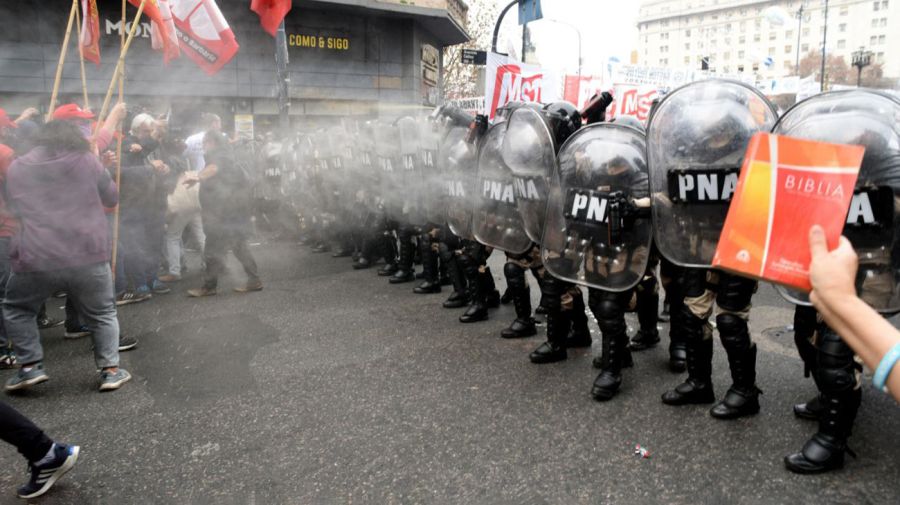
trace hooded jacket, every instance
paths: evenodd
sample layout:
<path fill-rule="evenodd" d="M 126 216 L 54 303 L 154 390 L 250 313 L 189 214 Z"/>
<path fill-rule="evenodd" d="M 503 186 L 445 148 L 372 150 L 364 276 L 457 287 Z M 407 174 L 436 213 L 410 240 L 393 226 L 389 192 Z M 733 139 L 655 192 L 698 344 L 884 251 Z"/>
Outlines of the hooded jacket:
<path fill-rule="evenodd" d="M 8 171 L 6 185 L 7 205 L 20 220 L 20 230 L 12 239 L 10 258 L 12 270 L 16 272 L 45 271 L 83 266 L 109 261 L 111 249 L 104 207 L 114 207 L 118 202 L 117 188 L 95 154 L 88 152 L 55 152 L 43 147 L 37 147 L 14 161 Z"/>

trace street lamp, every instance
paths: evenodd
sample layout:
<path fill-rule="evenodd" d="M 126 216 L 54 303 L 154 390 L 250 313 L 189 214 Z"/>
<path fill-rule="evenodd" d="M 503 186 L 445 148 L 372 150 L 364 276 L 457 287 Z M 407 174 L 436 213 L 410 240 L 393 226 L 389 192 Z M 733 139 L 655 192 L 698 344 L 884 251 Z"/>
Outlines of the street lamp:
<path fill-rule="evenodd" d="M 856 67 L 858 71 L 857 87 L 860 87 L 861 83 L 861 73 L 863 69 L 871 64 L 872 52 L 866 50 L 862 45 L 860 48 L 852 53 L 852 65 Z"/>

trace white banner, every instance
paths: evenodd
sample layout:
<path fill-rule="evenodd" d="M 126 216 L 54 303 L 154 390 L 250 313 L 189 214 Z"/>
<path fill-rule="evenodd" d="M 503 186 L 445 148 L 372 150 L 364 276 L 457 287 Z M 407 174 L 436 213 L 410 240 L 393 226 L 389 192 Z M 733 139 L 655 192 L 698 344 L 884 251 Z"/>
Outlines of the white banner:
<path fill-rule="evenodd" d="M 560 81 L 555 74 L 535 65 L 526 64 L 510 59 L 505 55 L 488 52 L 485 76 L 485 113 L 493 121 L 497 108 L 511 101 L 546 103 L 557 101 L 561 99 Z"/>
<path fill-rule="evenodd" d="M 653 100 L 660 97 L 660 92 L 658 87 L 653 85 L 643 85 L 637 86 L 629 84 L 616 84 L 614 94 L 614 101 L 608 110 L 607 118 L 610 119 L 617 116 L 632 116 L 643 122 L 647 121 Z"/>
<path fill-rule="evenodd" d="M 795 94 L 799 92 L 801 80 L 799 76 L 790 76 L 775 79 L 765 80 L 759 83 L 758 89 L 766 95 Z"/>
<path fill-rule="evenodd" d="M 798 89 L 796 97 L 797 102 L 814 95 L 820 92 L 820 83 L 815 79 L 815 75 L 811 75 L 799 80 L 798 85 Z"/>

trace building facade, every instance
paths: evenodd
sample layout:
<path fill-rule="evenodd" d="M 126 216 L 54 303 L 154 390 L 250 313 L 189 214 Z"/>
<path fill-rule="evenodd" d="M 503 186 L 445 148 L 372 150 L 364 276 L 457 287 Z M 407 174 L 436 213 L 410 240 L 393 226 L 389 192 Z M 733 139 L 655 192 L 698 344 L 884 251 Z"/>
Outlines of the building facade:
<path fill-rule="evenodd" d="M 842 56 L 849 65 L 852 60 L 852 53 L 862 47 L 872 52 L 872 62 L 882 64 L 885 76 L 900 77 L 900 0 L 828 0 L 826 37 L 825 0 L 653 0 L 642 2 L 638 22 L 638 61 L 644 65 L 699 69 L 706 64 L 711 72 L 732 73 L 751 73 L 761 80 L 794 75 L 795 64 L 811 51 L 821 51 L 823 39 L 828 53 Z M 783 25 L 769 15 L 771 7 L 781 8 L 788 16 Z"/>
<path fill-rule="evenodd" d="M 312 127 L 343 115 L 390 116 L 406 109 L 428 107 L 438 102 L 442 69 L 441 48 L 469 40 L 466 31 L 467 7 L 463 0 L 294 0 L 293 8 L 284 21 L 288 42 L 291 112 L 292 123 Z M 219 112 L 229 125 L 235 116 L 253 116 L 259 126 L 274 123 L 277 112 L 275 65 L 275 40 L 260 27 L 258 16 L 249 10 L 250 0 L 217 0 L 241 47 L 234 59 L 211 77 L 184 56 L 164 66 L 161 55 L 150 47 L 150 20 L 143 19 L 126 60 L 126 101 L 159 111 L 192 112 L 203 110 Z M 30 106 L 48 106 L 71 0 L 0 1 L 0 106 L 13 113 Z M 122 29 L 120 0 L 98 0 L 101 40 L 101 66 L 86 63 L 87 83 L 91 101 L 97 109 L 110 81 L 119 53 L 119 40 Z M 61 91 L 63 100 L 81 101 L 81 77 L 74 32 L 64 68 Z M 128 20 L 136 14 L 136 9 L 128 6 Z"/>

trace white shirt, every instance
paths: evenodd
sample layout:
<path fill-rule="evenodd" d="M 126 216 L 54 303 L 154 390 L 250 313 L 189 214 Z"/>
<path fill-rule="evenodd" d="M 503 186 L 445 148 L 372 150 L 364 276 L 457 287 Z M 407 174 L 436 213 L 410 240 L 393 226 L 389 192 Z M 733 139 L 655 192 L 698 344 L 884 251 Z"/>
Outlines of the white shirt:
<path fill-rule="evenodd" d="M 190 166 L 190 170 L 199 172 L 205 168 L 205 163 L 203 147 L 203 140 L 206 132 L 201 132 L 190 136 L 185 141 L 186 148 L 183 154 L 183 156 L 187 158 Z"/>

